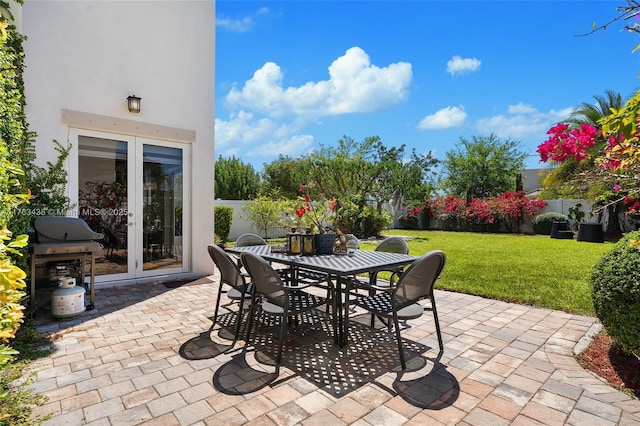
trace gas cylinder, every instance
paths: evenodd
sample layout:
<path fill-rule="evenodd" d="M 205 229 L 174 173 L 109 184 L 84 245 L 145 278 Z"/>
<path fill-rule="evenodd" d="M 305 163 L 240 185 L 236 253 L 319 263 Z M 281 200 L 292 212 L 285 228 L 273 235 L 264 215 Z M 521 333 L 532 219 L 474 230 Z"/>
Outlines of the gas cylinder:
<path fill-rule="evenodd" d="M 85 289 L 81 286 L 76 286 L 75 278 L 69 277 L 64 277 L 59 280 L 57 289 L 53 291 L 51 303 L 52 307 L 52 316 L 59 318 L 67 318 L 76 316 L 85 311 Z"/>

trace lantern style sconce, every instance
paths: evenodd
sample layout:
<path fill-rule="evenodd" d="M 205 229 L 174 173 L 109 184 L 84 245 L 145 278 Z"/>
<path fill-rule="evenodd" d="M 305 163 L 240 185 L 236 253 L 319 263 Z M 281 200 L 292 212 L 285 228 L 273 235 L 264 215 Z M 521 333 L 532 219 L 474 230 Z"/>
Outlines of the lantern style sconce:
<path fill-rule="evenodd" d="M 129 112 L 135 113 L 139 113 L 140 111 L 140 104 L 141 98 L 134 95 L 130 95 L 132 96 L 128 96 L 127 100 L 128 102 L 128 108 Z"/>
<path fill-rule="evenodd" d="M 315 253 L 315 235 L 313 234 L 302 234 L 302 255 L 314 255 Z"/>

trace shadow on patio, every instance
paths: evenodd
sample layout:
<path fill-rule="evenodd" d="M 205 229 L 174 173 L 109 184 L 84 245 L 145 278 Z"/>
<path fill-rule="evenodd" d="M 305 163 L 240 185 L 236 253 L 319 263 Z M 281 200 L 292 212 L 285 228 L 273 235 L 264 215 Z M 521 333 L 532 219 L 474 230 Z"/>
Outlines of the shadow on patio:
<path fill-rule="evenodd" d="M 214 328 L 203 332 L 183 344 L 179 352 L 182 357 L 188 360 L 210 359 L 225 353 L 232 357 L 217 369 L 213 377 L 213 386 L 220 392 L 230 395 L 245 395 L 254 393 L 268 386 L 274 387 L 298 377 L 305 379 L 319 389 L 336 398 L 340 398 L 370 383 L 383 387 L 385 392 L 402 397 L 407 402 L 417 407 L 434 410 L 441 409 L 453 404 L 459 395 L 459 383 L 440 361 L 440 356 L 428 357 L 423 355 L 434 349 L 420 343 L 403 338 L 403 344 L 408 360 L 407 371 L 400 370 L 398 350 L 394 335 L 383 329 L 372 328 L 368 325 L 369 315 L 360 315 L 351 320 L 349 345 L 340 349 L 334 344 L 330 326 L 324 313 L 316 311 L 306 315 L 298 328 L 289 328 L 284 347 L 280 374 L 276 377 L 275 368 L 276 342 L 272 339 L 277 335 L 278 323 L 260 323 L 258 332 L 254 332 L 251 345 L 245 349 L 243 339 L 231 348 L 237 315 L 230 313 L 222 315 Z M 240 337 L 244 338 L 246 331 L 244 319 Z M 382 376 L 390 374 L 391 380 L 381 381 Z"/>

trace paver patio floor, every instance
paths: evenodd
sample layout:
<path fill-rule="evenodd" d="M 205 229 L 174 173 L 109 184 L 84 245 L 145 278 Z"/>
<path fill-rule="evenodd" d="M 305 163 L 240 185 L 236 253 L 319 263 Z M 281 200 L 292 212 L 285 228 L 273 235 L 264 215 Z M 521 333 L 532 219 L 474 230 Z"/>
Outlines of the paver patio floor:
<path fill-rule="evenodd" d="M 341 350 L 335 346 L 323 310 L 305 317 L 300 326 L 289 332 L 279 377 L 274 377 L 271 358 L 273 324 L 263 324 L 245 353 L 243 340 L 230 347 L 236 316 L 224 309 L 216 325 L 210 330 L 217 292 L 217 276 L 213 275 L 171 289 L 162 284 L 142 284 L 96 289 L 96 308 L 73 319 L 45 323 L 39 328 L 55 335 L 51 355 L 32 364 L 34 390 L 49 397 L 46 405 L 35 409 L 34 415 L 53 415 L 44 425 L 294 425 L 343 425 L 459 424 L 464 425 L 563 425 L 640 425 L 640 401 L 614 389 L 595 375 L 579 367 L 573 356 L 573 347 L 594 325 L 597 319 L 437 290 L 436 298 L 445 347 L 440 355 L 431 313 L 406 323 L 401 333 L 408 360 L 407 371 L 401 371 L 395 338 L 384 329 L 370 329 L 368 315 L 357 313 L 350 330 L 351 343 Z"/>

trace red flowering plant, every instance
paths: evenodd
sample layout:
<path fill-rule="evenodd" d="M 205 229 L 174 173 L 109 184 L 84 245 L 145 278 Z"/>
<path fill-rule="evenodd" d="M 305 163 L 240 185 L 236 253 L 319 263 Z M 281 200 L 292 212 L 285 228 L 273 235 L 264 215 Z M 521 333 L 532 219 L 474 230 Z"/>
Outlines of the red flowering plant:
<path fill-rule="evenodd" d="M 468 225 L 473 230 L 490 231 L 494 230 L 492 225 L 499 226 L 499 217 L 493 204 L 490 199 L 481 199 L 473 198 L 466 207 L 464 214 L 464 218 Z"/>
<path fill-rule="evenodd" d="M 624 201 L 626 197 L 635 197 L 640 191 L 640 90 L 627 100 L 624 107 L 617 109 L 611 109 L 610 113 L 599 120 L 600 131 L 593 126 L 584 123 L 579 127 L 570 128 L 567 124 L 559 123 L 547 132 L 551 137 L 537 148 L 542 162 L 552 161 L 560 164 L 572 159 L 578 161 L 590 158 L 594 159 L 595 168 L 589 172 L 582 171 L 579 179 L 591 186 L 598 184 L 605 188 L 613 187 L 613 191 L 609 191 L 599 196 L 598 208 L 591 213 L 596 213 L 615 204 L 622 203 L 628 212 L 636 212 L 631 210 L 635 203 Z"/>
<path fill-rule="evenodd" d="M 501 195 L 492 198 L 492 202 L 496 210 L 510 232 L 519 232 L 520 225 L 523 220 L 536 216 L 545 206 L 545 201 L 526 197 L 525 192 L 521 190 L 516 192 L 506 191 Z"/>
<path fill-rule="evenodd" d="M 637 198 L 628 195 L 624 198 L 623 202 L 625 209 L 628 214 L 639 215 L 640 215 L 640 200 Z"/>
<path fill-rule="evenodd" d="M 578 161 L 586 159 L 588 150 L 590 147 L 594 146 L 597 130 L 594 126 L 587 124 L 582 124 L 578 127 L 570 129 L 568 124 L 564 123 L 558 123 L 547 131 L 550 138 L 539 146 L 537 151 L 540 155 L 542 163 L 551 160 L 560 163 L 572 158 Z"/>
<path fill-rule="evenodd" d="M 309 186 L 302 184 L 298 188 L 305 193 L 301 198 L 303 203 L 295 210 L 296 216 L 307 224 L 313 233 L 326 233 L 327 227 L 331 229 L 336 212 L 337 200 L 334 198 L 329 199 L 322 202 L 312 202 L 309 193 Z"/>
<path fill-rule="evenodd" d="M 404 229 L 419 229 L 419 217 L 422 213 L 422 208 L 418 206 L 406 206 L 402 208 L 402 214 L 399 219 L 400 226 Z"/>

